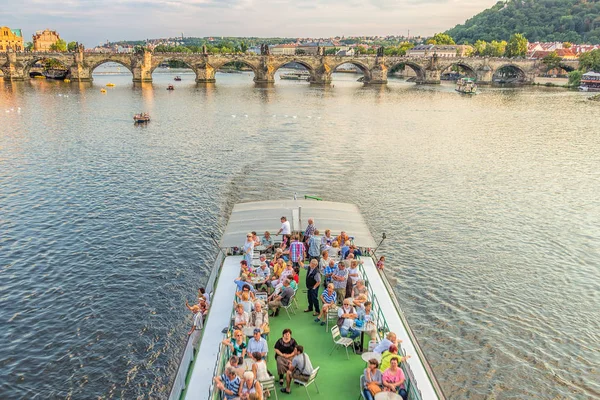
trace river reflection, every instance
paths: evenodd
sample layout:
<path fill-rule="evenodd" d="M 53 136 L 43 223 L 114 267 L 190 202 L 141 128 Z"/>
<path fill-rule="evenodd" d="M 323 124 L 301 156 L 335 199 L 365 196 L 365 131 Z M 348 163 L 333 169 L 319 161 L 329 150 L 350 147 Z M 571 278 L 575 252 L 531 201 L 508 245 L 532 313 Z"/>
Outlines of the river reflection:
<path fill-rule="evenodd" d="M 92 83 L 70 83 L 36 80 L 0 83 L 0 318 L 3 327 L 0 339 L 1 398 L 108 397 L 165 398 L 190 321 L 184 302 L 209 275 L 216 249 L 209 235 L 220 235 L 233 204 L 240 201 L 291 198 L 294 192 L 359 204 L 375 237 L 386 231 L 388 238 L 381 248 L 399 300 L 449 399 L 584 398 L 598 397 L 600 265 L 600 130 L 600 114 L 586 94 L 549 88 L 481 89 L 477 96 L 459 96 L 452 85 L 419 86 L 392 78 L 387 86 L 365 86 L 356 81 L 360 75 L 336 74 L 330 88 L 279 79 L 268 87 L 255 87 L 252 73 L 218 74 L 215 84 L 195 84 L 193 72 L 157 70 L 152 83 L 132 84 L 131 74 L 96 74 Z M 131 116 L 144 110 L 153 117 L 147 126 L 134 126 Z"/>

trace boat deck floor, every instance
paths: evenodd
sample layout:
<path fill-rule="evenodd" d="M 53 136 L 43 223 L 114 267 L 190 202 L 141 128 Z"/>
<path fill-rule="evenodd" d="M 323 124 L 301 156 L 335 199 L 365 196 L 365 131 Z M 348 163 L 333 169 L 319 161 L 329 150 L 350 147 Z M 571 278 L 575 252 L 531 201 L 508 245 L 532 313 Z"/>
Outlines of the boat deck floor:
<path fill-rule="evenodd" d="M 283 308 L 277 317 L 269 319 L 271 329 L 268 340 L 269 347 L 268 366 L 269 371 L 277 377 L 277 370 L 274 355 L 274 346 L 284 328 L 292 329 L 292 337 L 303 347 L 306 354 L 310 357 L 313 367 L 320 367 L 316 380 L 319 391 L 318 393 L 313 383 L 308 388 L 311 398 L 335 399 L 357 399 L 360 393 L 359 386 L 359 379 L 366 365 L 360 355 L 354 354 L 351 347 L 348 348 L 349 360 L 343 347 L 339 347 L 330 355 L 331 350 L 334 346 L 330 332 L 326 332 L 324 327 L 314 321 L 314 317 L 311 312 L 304 313 L 303 310 L 307 309 L 307 300 L 305 280 L 306 272 L 302 269 L 300 273 L 299 287 L 297 293 L 298 308 L 295 315 L 290 313 L 291 321 Z M 292 383 L 291 388 L 292 394 L 286 394 L 279 391 L 280 385 L 276 383 L 278 399 L 307 399 L 306 392 L 303 387 Z M 368 343 L 368 335 L 365 339 L 365 347 Z M 330 330 L 332 325 L 336 321 L 332 321 L 329 326 Z M 274 394 L 271 394 L 270 400 L 275 398 Z M 319 294 L 323 291 L 321 286 Z"/>

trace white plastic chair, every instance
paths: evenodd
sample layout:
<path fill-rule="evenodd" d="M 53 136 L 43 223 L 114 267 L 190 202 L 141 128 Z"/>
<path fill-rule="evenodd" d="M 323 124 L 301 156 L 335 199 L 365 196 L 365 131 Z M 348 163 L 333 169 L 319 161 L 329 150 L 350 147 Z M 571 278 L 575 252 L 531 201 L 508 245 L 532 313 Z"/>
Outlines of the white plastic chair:
<path fill-rule="evenodd" d="M 325 316 L 326 324 L 325 331 L 329 331 L 329 324 L 331 320 L 333 320 L 335 325 L 337 325 L 338 314 L 338 310 L 336 306 L 333 310 L 330 306 L 327 311 Z"/>
<path fill-rule="evenodd" d="M 360 376 L 360 392 L 359 399 L 367 400 L 366 399 L 364 393 L 365 382 L 365 378 L 364 374 Z"/>
<path fill-rule="evenodd" d="M 349 359 L 349 356 L 347 348 L 350 346 L 353 346 L 354 341 L 350 338 L 344 337 L 342 337 L 338 326 L 336 325 L 331 328 L 331 330 L 332 338 L 334 342 L 334 346 L 331 351 L 330 355 L 332 354 L 336 347 L 341 346 L 345 347 L 347 356 L 347 359 Z"/>
<path fill-rule="evenodd" d="M 300 380 L 294 379 L 294 383 L 304 386 L 309 400 L 311 399 L 310 395 L 307 388 L 310 385 L 314 383 L 317 393 L 320 393 L 317 385 L 315 380 L 318 373 L 320 367 L 316 367 L 310 375 L 308 381 L 304 382 Z"/>
<path fill-rule="evenodd" d="M 293 314 L 297 314 L 296 313 L 294 309 L 295 293 L 290 299 L 288 304 L 287 306 L 283 306 L 282 304 L 282 308 L 284 308 L 287 314 L 289 319 L 291 320 L 291 316 L 290 315 L 289 310 L 291 310 Z"/>
<path fill-rule="evenodd" d="M 275 386 L 275 377 L 273 376 L 268 379 L 269 380 L 260 381 L 262 387 L 263 393 L 263 398 L 267 399 L 267 394 L 271 393 L 275 393 L 275 396 L 276 400 L 278 400 L 277 390 Z"/>

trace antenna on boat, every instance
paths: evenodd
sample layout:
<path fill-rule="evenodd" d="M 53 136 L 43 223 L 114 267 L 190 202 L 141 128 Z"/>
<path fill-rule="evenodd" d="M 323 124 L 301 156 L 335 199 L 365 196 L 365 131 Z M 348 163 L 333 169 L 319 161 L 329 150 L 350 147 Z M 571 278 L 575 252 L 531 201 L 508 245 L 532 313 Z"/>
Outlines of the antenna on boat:
<path fill-rule="evenodd" d="M 294 192 L 294 200 L 297 200 L 297 192 Z"/>
<path fill-rule="evenodd" d="M 377 250 L 381 245 L 386 238 L 386 234 L 384 231 L 382 234 L 382 238 L 380 242 L 377 247 L 373 250 L 373 254 L 375 254 Z"/>
<path fill-rule="evenodd" d="M 215 238 L 213 233 L 210 233 L 210 236 L 213 241 L 218 248 L 221 249 L 219 244 L 217 240 Z"/>

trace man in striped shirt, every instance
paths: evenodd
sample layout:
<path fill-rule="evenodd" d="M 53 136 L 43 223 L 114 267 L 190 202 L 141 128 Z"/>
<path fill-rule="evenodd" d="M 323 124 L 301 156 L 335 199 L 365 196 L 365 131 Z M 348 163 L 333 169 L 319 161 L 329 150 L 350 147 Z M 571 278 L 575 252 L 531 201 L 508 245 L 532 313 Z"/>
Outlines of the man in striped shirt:
<path fill-rule="evenodd" d="M 223 392 L 225 399 L 230 400 L 238 398 L 239 389 L 241 382 L 240 378 L 236 374 L 235 369 L 228 367 L 223 375 L 214 378 L 214 382 L 216 383 L 216 387 Z"/>
<path fill-rule="evenodd" d="M 292 242 L 290 246 L 289 252 L 290 256 L 290 260 L 297 274 L 299 273 L 300 264 L 304 262 L 306 249 L 304 243 L 300 242 L 298 236 L 294 235 L 292 238 Z"/>

